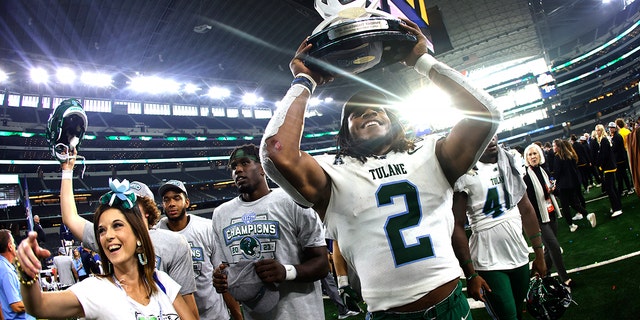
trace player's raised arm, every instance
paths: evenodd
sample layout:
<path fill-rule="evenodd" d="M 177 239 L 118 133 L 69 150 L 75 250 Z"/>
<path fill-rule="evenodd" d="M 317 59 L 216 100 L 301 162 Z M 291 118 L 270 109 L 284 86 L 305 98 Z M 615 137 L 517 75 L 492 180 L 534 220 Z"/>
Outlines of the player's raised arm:
<path fill-rule="evenodd" d="M 61 163 L 62 175 L 60 193 L 60 197 L 61 213 L 63 222 L 77 239 L 83 239 L 84 228 L 87 221 L 78 214 L 74 196 L 73 183 L 73 172 L 77 150 L 73 150 L 70 155 L 69 159 L 66 161 Z"/>
<path fill-rule="evenodd" d="M 306 67 L 301 59 L 312 48 L 305 40 L 298 48 L 295 56 L 290 63 L 290 68 L 294 76 L 291 88 L 282 100 L 282 104 L 275 112 L 265 131 L 261 145 L 261 156 L 263 168 L 272 179 L 294 197 L 295 201 L 305 206 L 312 207 L 322 215 L 326 208 L 330 193 L 330 180 L 315 159 L 305 152 L 300 150 L 300 143 L 304 126 L 304 116 L 308 100 L 316 86 L 332 80 L 317 73 Z"/>
<path fill-rule="evenodd" d="M 501 116 L 493 99 L 488 93 L 470 84 L 462 74 L 443 63 L 438 61 L 427 53 L 426 45 L 420 45 L 426 43 L 426 39 L 416 24 L 408 20 L 404 20 L 407 24 L 403 27 L 418 37 L 418 44 L 405 60 L 405 64 L 412 66 L 420 73 L 430 78 L 430 80 L 449 95 L 454 106 L 465 113 L 465 118 L 457 123 L 446 138 L 440 141 L 436 149 L 436 154 L 448 180 L 452 184 L 476 162 L 497 130 Z"/>

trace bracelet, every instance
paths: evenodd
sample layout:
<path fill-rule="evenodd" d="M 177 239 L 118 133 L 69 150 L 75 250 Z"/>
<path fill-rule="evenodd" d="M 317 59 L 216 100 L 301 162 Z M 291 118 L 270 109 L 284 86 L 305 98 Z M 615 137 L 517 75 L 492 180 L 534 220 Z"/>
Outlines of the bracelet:
<path fill-rule="evenodd" d="M 17 257 L 16 257 L 13 262 L 14 265 L 17 271 L 18 279 L 20 283 L 26 286 L 30 286 L 37 281 L 38 277 L 37 276 L 34 278 L 26 274 L 22 268 L 20 263 Z"/>
<path fill-rule="evenodd" d="M 61 180 L 72 180 L 73 178 L 73 170 L 62 170 Z"/>
<path fill-rule="evenodd" d="M 541 236 L 542 234 L 540 230 L 539 232 L 538 232 L 535 234 L 529 237 L 529 240 L 532 240 L 536 238 Z"/>
<path fill-rule="evenodd" d="M 297 276 L 297 272 L 296 268 L 292 265 L 284 265 L 286 273 L 285 281 L 286 280 L 295 280 Z"/>
<path fill-rule="evenodd" d="M 464 266 L 469 264 L 473 262 L 472 259 L 469 259 L 465 261 L 460 264 L 461 267 L 465 267 Z"/>
<path fill-rule="evenodd" d="M 542 244 L 538 244 L 540 245 L 535 245 L 531 247 L 534 249 L 536 249 L 540 248 L 540 249 L 544 248 L 544 245 Z"/>
<path fill-rule="evenodd" d="M 475 272 L 470 275 L 471 276 L 466 277 L 466 280 L 469 281 L 478 276 L 479 276 L 478 273 Z"/>
<path fill-rule="evenodd" d="M 307 89 L 308 89 L 310 93 L 313 93 L 317 85 L 315 81 L 310 75 L 303 73 L 298 73 L 295 77 L 291 84 L 291 86 L 297 85 L 301 85 Z"/>

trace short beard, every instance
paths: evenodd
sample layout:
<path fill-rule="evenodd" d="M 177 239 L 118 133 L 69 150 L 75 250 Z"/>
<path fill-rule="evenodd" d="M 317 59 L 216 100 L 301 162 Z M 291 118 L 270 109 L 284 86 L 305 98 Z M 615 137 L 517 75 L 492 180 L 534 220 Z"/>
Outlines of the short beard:
<path fill-rule="evenodd" d="M 238 186 L 237 188 L 239 193 L 242 194 L 251 194 L 251 193 L 256 190 L 251 186 L 249 185 L 245 185 L 241 186 Z"/>
<path fill-rule="evenodd" d="M 390 134 L 386 134 L 386 135 L 379 137 L 363 140 L 357 140 L 352 142 L 350 153 L 357 156 L 369 156 L 379 154 L 382 147 L 390 145 L 392 141 L 392 137 Z"/>
<path fill-rule="evenodd" d="M 186 215 L 186 208 L 182 210 L 180 214 L 174 217 L 171 217 L 167 215 L 168 220 L 173 221 L 179 221 L 183 219 Z"/>

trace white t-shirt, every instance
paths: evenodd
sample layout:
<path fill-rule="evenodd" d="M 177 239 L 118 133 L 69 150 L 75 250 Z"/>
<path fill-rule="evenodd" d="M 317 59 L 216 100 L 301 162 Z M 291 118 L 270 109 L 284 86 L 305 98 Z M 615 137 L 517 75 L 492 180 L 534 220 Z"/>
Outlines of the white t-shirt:
<path fill-rule="evenodd" d="M 68 286 L 72 285 L 76 283 L 72 269 L 75 269 L 72 258 L 66 255 L 58 255 L 53 258 L 53 261 L 58 273 L 58 282 L 63 286 Z"/>
<path fill-rule="evenodd" d="M 158 292 L 150 297 L 150 301 L 147 305 L 143 305 L 128 297 L 123 289 L 114 284 L 109 278 L 99 277 L 90 277 L 70 287 L 69 290 L 75 294 L 81 304 L 85 314 L 85 319 L 109 320 L 120 319 L 139 319 L 139 317 L 145 317 L 144 319 L 168 319 L 178 319 L 178 314 L 173 306 L 173 302 L 178 294 L 181 287 L 165 273 L 161 271 L 156 271 L 159 281 L 165 289 L 166 293 L 158 286 Z"/>
<path fill-rule="evenodd" d="M 323 229 L 319 217 L 313 210 L 300 207 L 281 188 L 275 188 L 267 195 L 253 202 L 246 202 L 237 197 L 217 207 L 212 215 L 213 227 L 216 232 L 216 260 L 218 264 L 223 261 L 232 263 L 242 260 L 274 259 L 284 264 L 296 265 L 301 263 L 304 247 L 326 247 Z M 322 299 L 320 280 L 313 282 L 284 281 L 278 285 L 280 299 L 276 308 L 268 313 L 258 314 L 245 307 L 244 311 L 245 319 L 324 319 L 324 305 Z"/>
<path fill-rule="evenodd" d="M 197 290 L 194 295 L 201 320 L 229 320 L 229 312 L 223 299 L 221 294 L 217 293 L 212 283 L 214 267 L 213 263 L 214 245 L 214 234 L 210 220 L 194 215 L 188 215 L 189 221 L 187 225 L 183 230 L 177 231 L 175 233 L 182 235 L 187 241 L 191 248 L 191 258 L 196 284 Z M 164 229 L 169 230 L 167 223 L 167 217 L 163 217 L 156 226 L 159 229 Z"/>

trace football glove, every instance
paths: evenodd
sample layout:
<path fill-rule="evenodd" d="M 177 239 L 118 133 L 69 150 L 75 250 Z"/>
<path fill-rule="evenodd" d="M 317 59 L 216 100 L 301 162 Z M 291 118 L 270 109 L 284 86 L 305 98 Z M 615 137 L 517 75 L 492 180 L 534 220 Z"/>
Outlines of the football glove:
<path fill-rule="evenodd" d="M 358 311 L 363 312 L 358 303 L 363 301 L 359 294 L 355 290 L 349 286 L 344 286 L 339 288 L 339 294 L 342 299 L 345 306 L 350 310 Z"/>

